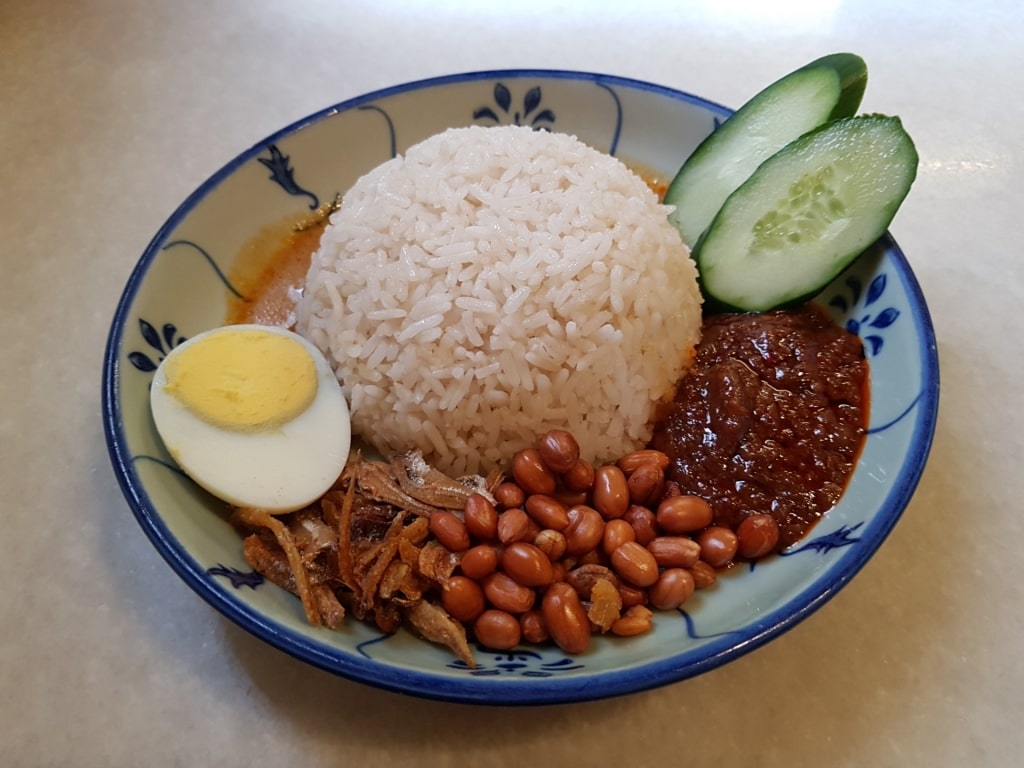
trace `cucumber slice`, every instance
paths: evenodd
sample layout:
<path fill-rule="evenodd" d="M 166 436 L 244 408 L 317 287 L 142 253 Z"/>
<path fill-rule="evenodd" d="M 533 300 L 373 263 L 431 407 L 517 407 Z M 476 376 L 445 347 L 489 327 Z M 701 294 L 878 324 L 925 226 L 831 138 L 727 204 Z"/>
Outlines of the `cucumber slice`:
<path fill-rule="evenodd" d="M 915 179 L 919 155 L 897 116 L 867 115 L 838 120 L 804 135 L 764 162 L 727 200 L 693 250 L 705 296 L 721 308 L 748 311 L 763 311 L 804 300 L 816 294 L 885 231 Z"/>
<path fill-rule="evenodd" d="M 854 115 L 859 107 L 867 82 L 866 65 L 860 57 L 850 53 L 837 53 L 816 60 L 782 78 L 758 93 L 723 123 L 701 143 L 680 168 L 665 196 L 665 202 L 677 208 L 668 218 L 679 230 L 684 242 L 691 248 L 709 224 L 727 197 L 754 172 L 761 163 L 791 141 L 830 120 Z"/>

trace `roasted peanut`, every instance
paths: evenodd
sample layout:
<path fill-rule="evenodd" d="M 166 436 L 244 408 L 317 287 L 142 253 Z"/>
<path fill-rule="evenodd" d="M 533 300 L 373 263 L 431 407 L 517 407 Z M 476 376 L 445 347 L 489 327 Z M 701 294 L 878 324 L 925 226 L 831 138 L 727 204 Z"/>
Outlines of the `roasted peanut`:
<path fill-rule="evenodd" d="M 683 604 L 692 594 L 695 588 L 694 579 L 690 572 L 682 568 L 670 568 L 662 571 L 655 583 L 649 587 L 648 594 L 651 604 L 661 610 L 673 610 Z"/>
<path fill-rule="evenodd" d="M 605 519 L 614 519 L 622 517 L 630 506 L 629 488 L 625 474 L 615 465 L 606 465 L 598 468 L 595 472 L 595 478 L 592 493 L 592 499 L 593 505 Z"/>
<path fill-rule="evenodd" d="M 512 474 L 516 482 L 526 494 L 539 494 L 550 495 L 555 492 L 557 485 L 555 474 L 544 465 L 539 453 L 536 449 L 524 449 L 514 455 L 512 463 Z"/>
<path fill-rule="evenodd" d="M 516 507 L 521 507 L 525 502 L 526 494 L 519 486 L 512 482 L 506 482 L 498 485 L 495 489 L 493 493 L 495 500 L 503 509 L 508 509 Z"/>
<path fill-rule="evenodd" d="M 649 632 L 653 627 L 653 613 L 643 605 L 634 605 L 627 609 L 621 618 L 612 624 L 611 631 L 614 635 L 626 637 L 635 636 Z"/>
<path fill-rule="evenodd" d="M 609 558 L 604 553 L 600 546 L 578 557 L 577 560 L 577 565 L 592 564 L 609 565 Z"/>
<path fill-rule="evenodd" d="M 542 643 L 548 640 L 550 636 L 541 610 L 537 609 L 532 609 L 525 612 L 519 616 L 519 620 L 522 640 L 532 643 Z"/>
<path fill-rule="evenodd" d="M 624 608 L 628 608 L 637 605 L 645 605 L 648 601 L 647 591 L 621 580 L 618 585 L 619 594 Z"/>
<path fill-rule="evenodd" d="M 743 558 L 753 560 L 767 555 L 773 552 L 778 544 L 779 536 L 779 529 L 776 521 L 771 515 L 762 513 L 749 516 L 740 523 L 736 530 L 736 534 L 738 538 L 738 552 Z"/>
<path fill-rule="evenodd" d="M 475 493 L 468 497 L 464 510 L 464 521 L 470 536 L 478 540 L 485 541 L 493 540 L 497 538 L 498 513 L 491 501 L 481 494 Z"/>
<path fill-rule="evenodd" d="M 533 607 L 536 597 L 534 590 L 518 583 L 507 574 L 500 572 L 495 572 L 484 578 L 482 583 L 483 591 L 486 598 L 494 607 L 514 614 L 519 614 Z"/>
<path fill-rule="evenodd" d="M 557 582 L 548 587 L 542 599 L 542 614 L 549 633 L 559 647 L 567 653 L 576 654 L 582 653 L 587 649 L 590 639 L 590 625 L 586 612 L 576 591 L 566 582 Z"/>
<path fill-rule="evenodd" d="M 579 458 L 572 468 L 562 475 L 562 481 L 566 489 L 573 492 L 585 492 L 590 490 L 593 486 L 595 479 L 595 469 L 591 464 Z"/>
<path fill-rule="evenodd" d="M 547 528 L 559 531 L 563 531 L 569 525 L 568 512 L 568 507 L 554 497 L 538 494 L 529 496 L 525 503 L 525 511 L 542 529 Z"/>
<path fill-rule="evenodd" d="M 594 550 L 601 542 L 604 531 L 605 523 L 600 513 L 591 507 L 584 505 L 577 505 L 568 510 L 569 524 L 563 532 L 566 538 L 567 546 L 566 550 L 567 554 L 579 557 Z"/>
<path fill-rule="evenodd" d="M 628 476 L 627 480 L 630 502 L 637 505 L 650 506 L 661 500 L 664 487 L 664 470 L 654 463 L 642 464 Z"/>
<path fill-rule="evenodd" d="M 430 516 L 429 530 L 440 543 L 451 552 L 460 552 L 466 550 L 470 545 L 470 537 L 465 524 L 453 512 L 443 511 L 436 511 Z"/>
<path fill-rule="evenodd" d="M 641 449 L 629 453 L 623 456 L 618 460 L 617 465 L 626 475 L 630 475 L 641 466 L 648 464 L 652 464 L 659 467 L 663 472 L 668 467 L 670 460 L 668 456 L 664 452 L 652 449 Z"/>
<path fill-rule="evenodd" d="M 659 535 L 655 513 L 646 507 L 633 504 L 622 518 L 633 527 L 636 541 L 646 546 L 652 540 Z"/>
<path fill-rule="evenodd" d="M 473 625 L 473 630 L 477 640 L 486 647 L 496 650 L 509 650 L 519 644 L 521 637 L 521 628 L 517 618 L 505 611 L 493 609 L 487 609 L 476 620 Z"/>
<path fill-rule="evenodd" d="M 636 537 L 634 529 L 629 523 L 622 519 L 613 519 L 606 523 L 601 545 L 604 552 L 609 555 L 622 544 L 628 541 L 635 541 Z"/>
<path fill-rule="evenodd" d="M 501 560 L 502 568 L 516 582 L 527 587 L 539 587 L 548 585 L 552 581 L 553 573 L 550 560 L 544 552 L 534 545 L 526 542 L 515 542 L 504 549 Z"/>
<path fill-rule="evenodd" d="M 514 508 L 503 511 L 499 515 L 497 525 L 498 540 L 504 545 L 508 545 L 517 541 L 531 540 L 535 533 L 533 529 L 535 525 L 524 510 L 520 508 Z"/>
<path fill-rule="evenodd" d="M 489 545 L 477 545 L 466 551 L 460 559 L 460 567 L 464 575 L 474 580 L 479 581 L 495 571 L 499 562 L 499 556 L 497 550 Z"/>
<path fill-rule="evenodd" d="M 646 546 L 660 567 L 679 567 L 688 568 L 693 566 L 700 559 L 701 548 L 697 542 L 685 536 L 660 536 L 651 540 Z"/>
<path fill-rule="evenodd" d="M 605 580 L 618 587 L 620 581 L 613 571 L 607 566 L 596 564 L 586 564 L 575 567 L 567 573 L 565 580 L 576 590 L 582 600 L 590 600 L 594 584 L 599 580 Z"/>
<path fill-rule="evenodd" d="M 634 585 L 641 587 L 648 587 L 657 581 L 659 571 L 657 562 L 651 552 L 635 541 L 627 541 L 611 553 L 612 566 L 616 573 Z"/>
<path fill-rule="evenodd" d="M 535 537 L 533 543 L 539 549 L 553 562 L 558 560 L 564 555 L 566 548 L 566 539 L 562 532 L 551 529 L 542 529 Z"/>
<path fill-rule="evenodd" d="M 559 489 L 553 497 L 566 506 L 567 508 L 581 504 L 586 504 L 589 499 L 589 493 L 586 491 L 573 491 L 566 489 Z"/>
<path fill-rule="evenodd" d="M 465 576 L 453 576 L 445 581 L 442 586 L 441 597 L 443 607 L 451 616 L 457 620 L 468 623 L 476 620 L 485 609 L 485 600 L 483 590 L 477 582 Z"/>
<path fill-rule="evenodd" d="M 704 589 L 710 587 L 715 583 L 717 576 L 714 568 L 708 564 L 702 561 L 698 561 L 688 569 L 695 582 L 695 589 Z"/>
<path fill-rule="evenodd" d="M 539 442 L 537 449 L 544 464 L 552 471 L 559 474 L 567 472 L 574 466 L 580 455 L 580 447 L 574 436 L 569 432 L 562 430 L 551 430 L 544 435 Z"/>
<path fill-rule="evenodd" d="M 689 495 L 681 495 L 664 499 L 659 505 L 656 514 L 658 524 L 664 532 L 672 534 L 679 534 L 699 531 L 712 523 L 713 516 L 711 508 L 707 501 L 700 497 Z"/>
<path fill-rule="evenodd" d="M 675 496 L 683 495 L 681 487 L 676 481 L 666 479 L 664 491 L 664 498 L 667 498 Z"/>
<path fill-rule="evenodd" d="M 711 526 L 700 533 L 696 540 L 700 547 L 700 558 L 713 567 L 718 568 L 727 566 L 735 558 L 738 548 L 738 537 L 731 529 L 723 526 Z"/>

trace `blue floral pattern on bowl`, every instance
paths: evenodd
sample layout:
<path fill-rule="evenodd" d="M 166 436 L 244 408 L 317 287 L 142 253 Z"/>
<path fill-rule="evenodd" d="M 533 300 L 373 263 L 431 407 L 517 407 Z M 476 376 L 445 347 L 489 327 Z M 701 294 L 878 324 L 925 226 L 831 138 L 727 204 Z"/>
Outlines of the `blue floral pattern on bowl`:
<path fill-rule="evenodd" d="M 128 281 L 111 328 L 104 365 L 104 423 L 112 462 L 133 513 L 162 556 L 200 596 L 253 634 L 317 667 L 383 688 L 447 700 L 508 704 L 555 703 L 616 695 L 693 676 L 747 652 L 785 631 L 822 605 L 861 568 L 895 524 L 914 490 L 930 445 L 938 399 L 937 354 L 927 309 L 907 260 L 888 235 L 817 298 L 818 303 L 863 339 L 872 370 L 871 430 L 850 489 L 807 539 L 752 569 L 734 569 L 709 590 L 698 592 L 681 611 L 658 614 L 654 632 L 626 640 L 598 636 L 587 653 L 574 658 L 554 648 L 523 647 L 501 654 L 477 648 L 475 670 L 403 631 L 388 636 L 356 621 L 335 632 L 308 626 L 296 599 L 254 574 L 242 558 L 240 542 L 217 501 L 197 489 L 175 466 L 155 434 L 147 409 L 150 376 L 165 354 L 189 336 L 223 322 L 228 297 L 239 295 L 225 276 L 236 253 L 262 225 L 318 207 L 371 168 L 431 134 L 458 124 L 514 124 L 573 133 L 594 146 L 670 176 L 695 146 L 730 114 L 727 109 L 690 95 L 638 81 L 587 73 L 530 70 L 470 73 L 385 89 L 333 107 L 285 128 L 232 161 L 189 197 L 155 236 Z"/>
<path fill-rule="evenodd" d="M 295 182 L 293 170 L 289 162 L 290 158 L 282 153 L 274 143 L 267 146 L 269 157 L 258 157 L 257 160 L 271 171 L 270 178 L 289 194 L 296 196 L 305 196 L 311 199 L 309 209 L 314 210 L 320 206 L 319 198 L 313 193 L 301 187 Z"/>
<path fill-rule="evenodd" d="M 555 113 L 549 109 L 541 109 L 542 93 L 541 87 L 536 85 L 527 89 L 522 99 L 521 110 L 513 107 L 513 98 L 511 90 L 501 81 L 495 83 L 493 91 L 493 103 L 502 114 L 500 117 L 489 105 L 479 107 L 472 112 L 473 120 L 483 124 L 502 125 L 527 125 L 536 129 L 550 129 L 555 123 Z"/>
<path fill-rule="evenodd" d="M 142 337 L 151 349 L 147 351 L 131 351 L 127 356 L 128 361 L 139 370 L 144 373 L 152 373 L 158 368 L 160 363 L 173 348 L 183 343 L 186 339 L 177 335 L 177 326 L 172 323 L 164 323 L 160 332 L 149 321 L 140 317 L 138 321 L 140 332 Z"/>
<path fill-rule="evenodd" d="M 899 310 L 893 307 L 887 307 L 877 310 L 869 308 L 881 299 L 886 289 L 888 278 L 887 273 L 880 273 L 871 280 L 862 305 L 860 301 L 863 286 L 858 278 L 852 276 L 845 279 L 844 284 L 849 289 L 850 299 L 849 305 L 845 296 L 838 294 L 829 301 L 829 305 L 840 310 L 843 314 L 853 315 L 858 306 L 862 310 L 856 312 L 856 316 L 849 316 L 844 326 L 852 333 L 861 335 L 866 347 L 872 356 L 877 356 L 881 351 L 884 344 L 883 331 L 891 326 L 900 316 Z"/>

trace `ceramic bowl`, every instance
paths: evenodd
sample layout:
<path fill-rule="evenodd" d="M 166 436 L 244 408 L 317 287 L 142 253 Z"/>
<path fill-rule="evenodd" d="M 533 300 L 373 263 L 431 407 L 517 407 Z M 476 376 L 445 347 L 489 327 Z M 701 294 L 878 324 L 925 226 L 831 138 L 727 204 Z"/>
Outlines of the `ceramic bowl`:
<path fill-rule="evenodd" d="M 389 636 L 353 619 L 335 631 L 308 626 L 298 600 L 252 572 L 242 557 L 240 538 L 225 520 L 222 506 L 182 475 L 162 446 L 150 416 L 147 388 L 163 355 L 186 338 L 224 323 L 232 268 L 244 244 L 265 225 L 310 212 L 346 190 L 362 174 L 422 139 L 452 126 L 518 124 L 575 134 L 586 142 L 669 180 L 694 147 L 731 112 L 726 108 L 690 94 L 619 77 L 577 72 L 516 70 L 468 73 L 402 85 L 352 99 L 290 125 L 231 160 L 185 200 L 151 241 L 128 280 L 112 322 L 104 364 L 103 401 L 106 436 L 113 467 L 132 512 L 160 554 L 194 590 L 220 612 L 262 640 L 324 670 L 385 689 L 445 700 L 499 704 L 557 703 L 609 697 L 676 682 L 722 665 L 781 635 L 824 604 L 861 569 L 893 528 L 913 493 L 929 452 L 937 412 L 938 374 L 936 346 L 926 304 L 908 262 L 888 235 L 822 292 L 817 301 L 864 341 L 871 372 L 870 432 L 847 492 L 802 542 L 766 562 L 732 569 L 712 589 L 697 592 L 682 610 L 659 614 L 653 632 L 630 640 L 598 636 L 583 656 L 525 645 L 507 653 L 475 648 L 479 667 L 471 670 L 444 650 L 402 631 Z"/>

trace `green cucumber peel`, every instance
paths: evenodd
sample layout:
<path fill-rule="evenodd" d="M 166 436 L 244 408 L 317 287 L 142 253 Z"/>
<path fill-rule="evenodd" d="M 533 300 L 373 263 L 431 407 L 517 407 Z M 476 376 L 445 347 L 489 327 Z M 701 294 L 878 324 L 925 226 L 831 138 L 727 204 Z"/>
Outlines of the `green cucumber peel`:
<path fill-rule="evenodd" d="M 747 179 L 761 163 L 787 144 L 810 130 L 835 119 L 854 115 L 859 107 L 867 82 L 867 68 L 862 58 L 852 53 L 834 53 L 815 60 L 785 76 L 763 89 L 726 120 L 700 144 L 683 164 L 666 192 L 665 203 L 676 207 L 668 217 L 679 231 L 684 242 L 692 248 L 729 195 Z"/>
<path fill-rule="evenodd" d="M 800 137 L 763 162 L 745 183 L 729 196 L 693 249 L 707 308 L 715 310 L 763 311 L 799 303 L 816 295 L 885 232 L 916 179 L 919 155 L 897 116 L 865 115 L 835 120 Z"/>

